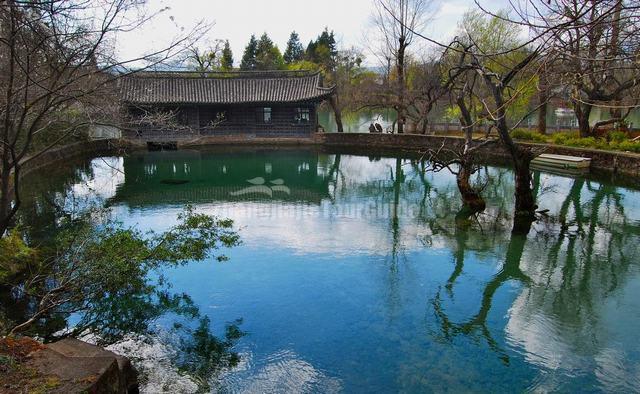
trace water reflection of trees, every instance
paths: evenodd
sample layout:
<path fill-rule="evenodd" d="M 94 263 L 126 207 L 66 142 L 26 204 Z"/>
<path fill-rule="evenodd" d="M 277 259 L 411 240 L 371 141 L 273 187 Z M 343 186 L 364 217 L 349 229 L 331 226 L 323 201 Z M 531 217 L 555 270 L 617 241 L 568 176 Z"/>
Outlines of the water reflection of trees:
<path fill-rule="evenodd" d="M 615 186 L 580 178 L 572 180 L 567 192 L 556 209 L 551 209 L 548 218 L 533 225 L 528 236 L 497 230 L 503 236 L 491 237 L 481 230 L 482 215 L 465 222 L 450 223 L 447 231 L 438 232 L 451 246 L 454 265 L 451 274 L 442 288 L 437 291 L 429 304 L 439 326 L 440 337 L 450 341 L 458 336 L 481 337 L 502 361 L 509 362 L 509 353 L 497 338 L 499 326 L 487 321 L 498 290 L 507 283 L 516 283 L 521 286 L 519 306 L 510 308 L 508 329 L 515 330 L 518 320 L 526 321 L 525 326 L 533 324 L 542 316 L 556 328 L 547 327 L 540 331 L 550 336 L 536 340 L 552 344 L 548 350 L 552 355 L 554 343 L 567 344 L 571 351 L 594 355 L 601 345 L 593 339 L 599 335 L 597 326 L 604 319 L 601 308 L 607 298 L 625 285 L 630 266 L 640 260 L 637 245 L 640 227 L 628 219 L 624 209 L 623 197 Z M 479 306 L 469 318 L 453 319 L 453 299 L 465 268 L 465 256 L 484 252 L 502 256 L 498 272 L 484 282 L 479 298 Z M 516 343 L 529 340 L 523 332 L 507 332 Z M 500 251 L 504 241 L 508 241 L 506 250 Z M 479 237 L 484 237 L 481 243 L 475 240 Z M 505 185 L 494 185 L 504 190 Z"/>
<path fill-rule="evenodd" d="M 38 319 L 25 334 L 41 338 L 46 342 L 70 336 L 80 336 L 106 346 L 133 339 L 140 344 L 160 337 L 165 329 L 157 327 L 156 323 L 160 318 L 170 315 L 182 322 L 170 328 L 173 343 L 165 341 L 170 346 L 170 361 L 173 366 L 198 384 L 200 390 L 208 390 L 211 383 L 222 369 L 232 367 L 238 363 L 240 356 L 232 349 L 243 334 L 240 328 L 241 320 L 228 324 L 221 336 L 214 335 L 209 318 L 204 316 L 188 294 L 172 291 L 169 279 L 156 272 L 148 272 L 155 278 L 148 281 L 134 292 L 124 288 L 110 288 L 103 296 L 90 299 L 90 308 L 83 308 L 80 314 L 74 309 L 77 305 L 70 302 L 62 305 L 56 312 Z M 18 219 L 26 238 L 46 251 L 55 248 L 56 234 L 90 220 L 95 207 L 104 201 L 94 193 L 92 182 L 96 177 L 96 170 L 106 158 L 92 159 L 78 159 L 50 170 L 43 176 L 34 176 L 31 182 L 24 187 L 24 203 Z M 29 277 L 19 272 L 15 277 L 7 278 L 0 287 L 0 327 L 7 329 L 34 316 L 36 306 L 29 294 L 31 290 L 20 283 Z M 56 272 L 42 272 L 40 276 L 50 275 L 42 283 L 55 283 Z"/>
<path fill-rule="evenodd" d="M 450 340 L 457 335 L 475 335 L 479 333 L 486 341 L 489 347 L 497 353 L 499 358 L 505 363 L 509 363 L 509 357 L 494 338 L 487 323 L 487 319 L 492 306 L 494 297 L 498 289 L 509 280 L 516 280 L 527 285 L 531 280 L 521 269 L 520 264 L 526 241 L 526 236 L 515 232 L 509 242 L 504 262 L 500 270 L 485 286 L 481 296 L 481 303 L 477 313 L 468 319 L 460 323 L 455 323 L 448 316 L 442 302 L 440 289 L 432 302 L 434 312 L 439 321 L 444 338 Z M 451 299 L 454 297 L 453 285 L 464 269 L 464 244 L 461 244 L 456 254 L 454 271 L 447 281 L 446 288 Z M 464 243 L 465 235 L 457 238 Z M 469 230 L 462 230 L 463 234 Z"/>
<path fill-rule="evenodd" d="M 63 165 L 59 165 L 54 168 L 48 168 L 46 176 L 32 176 L 29 181 L 23 185 L 23 204 L 18 215 L 18 220 L 20 228 L 25 231 L 30 239 L 38 241 L 46 241 L 57 228 L 61 218 L 75 213 L 78 208 L 90 204 L 84 197 L 70 193 L 74 185 L 86 185 L 88 181 L 94 177 L 93 159 L 79 158 Z"/>

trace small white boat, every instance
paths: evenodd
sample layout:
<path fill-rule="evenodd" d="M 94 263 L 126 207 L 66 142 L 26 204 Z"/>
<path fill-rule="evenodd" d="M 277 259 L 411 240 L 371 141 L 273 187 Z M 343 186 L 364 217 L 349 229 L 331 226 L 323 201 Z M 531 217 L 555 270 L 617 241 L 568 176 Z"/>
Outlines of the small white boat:
<path fill-rule="evenodd" d="M 591 163 L 591 158 L 561 155 L 551 154 L 542 154 L 534 158 L 531 163 L 532 167 L 540 169 L 572 170 L 576 171 L 588 171 Z"/>

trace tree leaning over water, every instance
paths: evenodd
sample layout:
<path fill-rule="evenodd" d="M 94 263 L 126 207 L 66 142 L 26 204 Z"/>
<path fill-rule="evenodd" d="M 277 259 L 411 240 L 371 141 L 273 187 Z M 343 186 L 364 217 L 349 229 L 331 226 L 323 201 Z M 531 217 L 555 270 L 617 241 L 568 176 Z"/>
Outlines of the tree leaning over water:
<path fill-rule="evenodd" d="M 462 126 L 464 141 L 462 148 L 458 150 L 443 146 L 438 150 L 429 150 L 433 170 L 447 169 L 456 175 L 458 187 L 464 204 L 470 213 L 484 210 L 485 203 L 478 188 L 471 185 L 470 178 L 478 169 L 476 153 L 479 148 L 496 141 L 490 137 L 491 131 L 496 130 L 499 138 L 511 157 L 514 166 L 516 189 L 515 211 L 517 216 L 531 220 L 537 207 L 533 193 L 529 164 L 535 154 L 515 143 L 509 134 L 519 125 L 528 113 L 519 121 L 512 121 L 532 93 L 535 77 L 531 67 L 538 54 L 538 50 L 528 50 L 519 43 L 517 26 L 497 16 L 488 16 L 473 10 L 464 16 L 456 39 L 444 46 L 445 50 L 440 62 L 445 81 L 443 85 L 452 105 L 449 111 L 458 117 Z M 474 137 L 474 131 L 481 126 L 485 127 L 484 135 Z"/>
<path fill-rule="evenodd" d="M 94 341 L 103 346 L 114 344 L 133 339 L 139 347 L 150 341 L 161 341 L 167 352 L 166 358 L 175 367 L 194 380 L 202 390 L 209 390 L 209 382 L 223 369 L 236 365 L 240 356 L 231 350 L 243 333 L 239 328 L 241 318 L 227 325 L 224 336 L 219 337 L 212 334 L 209 317 L 202 315 L 199 308 L 187 293 L 174 292 L 162 271 L 194 262 L 215 259 L 222 262 L 227 258 L 217 250 L 238 245 L 240 241 L 231 221 L 198 213 L 188 206 L 177 218 L 177 223 L 164 232 L 145 232 L 123 225 L 112 219 L 108 210 L 92 208 L 74 217 L 64 213 L 59 221 L 60 231 L 49 246 L 35 249 L 23 245 L 19 253 L 10 256 L 0 253 L 0 295 L 4 303 L 0 304 L 0 335 L 25 335 L 36 336 L 47 342 L 69 337 L 77 337 Z M 168 336 L 153 323 L 162 316 L 170 313 L 184 322 L 184 326 L 176 324 Z M 5 256 L 24 265 L 23 272 L 17 275 L 3 275 Z M 15 233 L 0 240 L 4 248 Z M 200 323 L 195 330 L 191 328 L 195 322 Z M 20 244 L 19 238 L 13 242 Z"/>
<path fill-rule="evenodd" d="M 413 37 L 420 37 L 448 52 L 462 54 L 466 57 L 463 63 L 450 65 L 449 74 L 474 74 L 475 84 L 462 86 L 481 106 L 474 119 L 462 111 L 460 118 L 466 132 L 480 121 L 488 123 L 491 130 L 495 130 L 503 146 L 511 157 L 515 173 L 516 193 L 515 211 L 517 217 L 532 221 L 537 207 L 531 180 L 530 163 L 537 153 L 516 143 L 510 134 L 540 108 L 544 108 L 551 96 L 560 93 L 549 88 L 550 81 L 562 81 L 561 77 L 545 75 L 541 78 L 539 73 L 559 71 L 566 79 L 560 86 L 577 86 L 571 99 L 581 105 L 575 107 L 583 135 L 589 127 L 589 110 L 593 107 L 611 108 L 612 119 L 594 124 L 594 128 L 618 122 L 623 122 L 631 109 L 637 107 L 640 100 L 636 90 L 640 79 L 636 74 L 637 64 L 625 50 L 632 50 L 638 41 L 632 32 L 640 19 L 637 15 L 640 7 L 631 2 L 602 0 L 587 3 L 561 0 L 546 2 L 525 0 L 511 3 L 508 12 L 490 12 L 476 0 L 479 9 L 477 22 L 489 17 L 490 25 L 511 24 L 511 28 L 503 33 L 509 34 L 522 29 L 527 31 L 528 37 L 503 48 L 485 44 L 504 36 L 500 34 L 492 34 L 487 41 L 465 31 L 449 44 L 444 44 L 426 36 L 402 20 L 403 14 L 394 13 L 391 6 L 384 4 L 385 16 L 402 28 L 410 31 Z M 527 104 L 535 91 L 535 87 L 541 90 L 535 107 Z M 575 48 L 559 49 L 568 41 L 575 44 L 576 54 L 570 51 Z M 596 69 L 572 71 L 575 67 L 583 67 L 597 65 Z M 594 53 L 583 51 L 581 47 L 594 49 Z"/>
<path fill-rule="evenodd" d="M 28 274 L 2 279 L 0 284 L 22 289 L 19 297 L 30 300 L 28 318 L 18 323 L 10 330 L 10 334 L 27 331 L 33 324 L 45 318 L 76 313 L 83 317 L 62 336 L 74 336 L 89 332 L 104 336 L 115 333 L 121 336 L 126 334 L 113 324 L 107 327 L 103 325 L 119 299 L 136 299 L 148 294 L 150 300 L 155 289 L 148 274 L 164 267 L 178 266 L 186 264 L 193 260 L 200 261 L 204 260 L 220 247 L 232 247 L 239 244 L 239 236 L 233 229 L 233 221 L 196 213 L 192 208 L 188 207 L 178 217 L 178 223 L 165 232 L 160 233 L 152 232 L 144 233 L 133 228 L 126 228 L 111 219 L 109 210 L 90 209 L 75 219 L 65 219 L 66 224 L 61 230 L 53 246 L 34 251 L 38 256 L 27 262 Z M 215 257 L 220 261 L 227 260 L 223 254 Z"/>

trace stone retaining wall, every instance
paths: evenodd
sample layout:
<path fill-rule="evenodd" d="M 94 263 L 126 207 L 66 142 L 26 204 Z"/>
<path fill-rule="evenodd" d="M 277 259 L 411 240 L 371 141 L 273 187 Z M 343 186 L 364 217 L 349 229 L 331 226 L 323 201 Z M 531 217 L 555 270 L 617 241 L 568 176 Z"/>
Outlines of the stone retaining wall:
<path fill-rule="evenodd" d="M 313 145 L 331 148 L 353 149 L 362 152 L 392 151 L 425 152 L 429 149 L 436 149 L 443 145 L 452 149 L 461 149 L 464 140 L 459 137 L 410 134 L 333 133 L 316 133 L 310 138 L 271 137 L 269 138 L 259 137 L 250 134 L 244 135 L 205 137 L 189 140 L 178 141 L 178 148 L 207 145 L 259 145 L 282 146 Z M 640 155 L 631 153 L 608 151 L 529 143 L 521 143 L 521 145 L 530 147 L 540 153 L 549 153 L 592 158 L 591 169 L 608 171 L 640 178 Z M 47 152 L 28 164 L 23 170 L 22 175 L 53 162 L 89 154 L 110 153 L 121 147 L 133 149 L 146 149 L 146 145 L 140 141 L 128 141 L 99 140 L 70 144 Z M 483 147 L 479 152 L 481 159 L 492 161 L 500 160 L 509 161 L 508 152 L 499 143 Z"/>
<path fill-rule="evenodd" d="M 277 146 L 314 145 L 333 148 L 353 149 L 361 152 L 382 150 L 387 151 L 398 150 L 412 152 L 425 152 L 428 148 L 437 149 L 444 143 L 450 149 L 461 149 L 464 140 L 460 137 L 412 134 L 336 133 L 316 133 L 310 138 L 274 137 L 260 137 L 252 134 L 221 136 L 209 136 L 188 140 L 177 141 L 179 147 L 185 147 L 207 145 L 268 145 Z M 631 153 L 608 151 L 529 143 L 521 143 L 521 145 L 528 146 L 540 153 L 549 153 L 585 157 L 592 158 L 592 169 L 613 172 L 640 178 L 640 155 Z M 499 144 L 493 144 L 482 148 L 479 152 L 481 160 L 496 161 L 508 161 L 510 158 L 507 151 Z M 147 146 L 138 141 L 129 141 L 130 146 L 134 146 L 142 148 Z"/>
<path fill-rule="evenodd" d="M 406 134 L 333 133 L 314 135 L 314 141 L 319 144 L 328 147 L 383 149 L 397 149 L 407 151 L 424 152 L 430 149 L 436 149 L 444 144 L 447 148 L 458 149 L 463 146 L 463 139 L 459 137 Z M 640 155 L 622 152 L 608 151 L 529 143 L 521 143 L 521 145 L 530 147 L 538 153 L 549 153 L 592 158 L 591 169 L 611 171 L 630 176 L 640 177 Z M 508 152 L 501 144 L 492 144 L 482 148 L 479 153 L 487 158 L 496 159 L 509 159 Z"/>

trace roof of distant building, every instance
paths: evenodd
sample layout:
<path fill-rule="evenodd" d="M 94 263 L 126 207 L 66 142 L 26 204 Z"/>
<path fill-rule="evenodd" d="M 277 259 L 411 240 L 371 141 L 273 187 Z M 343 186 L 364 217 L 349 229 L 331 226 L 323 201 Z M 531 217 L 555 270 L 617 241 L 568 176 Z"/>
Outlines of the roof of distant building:
<path fill-rule="evenodd" d="M 298 71 L 259 71 L 254 72 L 217 72 L 209 73 L 187 72 L 139 72 L 123 77 L 118 81 L 121 98 L 124 102 L 137 105 L 178 104 L 248 104 L 271 103 L 291 103 L 321 101 L 330 96 L 334 91 L 333 87 L 322 87 L 322 80 L 320 72 Z"/>

